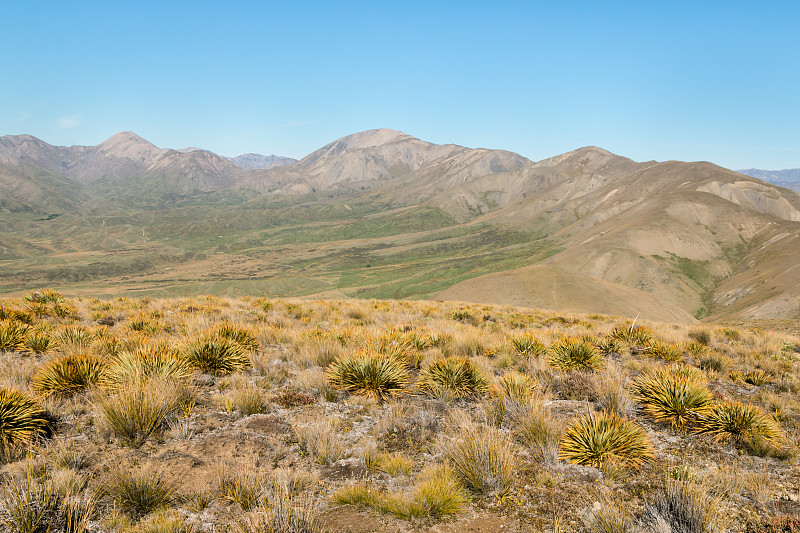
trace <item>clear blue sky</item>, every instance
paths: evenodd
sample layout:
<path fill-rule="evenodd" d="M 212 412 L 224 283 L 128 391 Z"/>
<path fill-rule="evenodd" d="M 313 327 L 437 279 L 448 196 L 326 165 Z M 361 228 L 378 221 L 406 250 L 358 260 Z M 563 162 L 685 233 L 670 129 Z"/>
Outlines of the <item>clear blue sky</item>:
<path fill-rule="evenodd" d="M 0 134 L 30 133 L 52 144 L 96 144 L 120 130 L 131 130 L 163 147 L 199 146 L 226 155 L 253 152 L 299 157 L 343 135 L 371 128 L 394 128 L 431 142 L 508 149 L 537 160 L 586 145 L 597 145 L 637 160 L 709 160 L 728 167 L 800 168 L 800 2 L 485 2 L 205 2 L 201 1 L 117 2 L 15 2 L 3 0 L 0 27 L 4 49 L 0 63 Z"/>

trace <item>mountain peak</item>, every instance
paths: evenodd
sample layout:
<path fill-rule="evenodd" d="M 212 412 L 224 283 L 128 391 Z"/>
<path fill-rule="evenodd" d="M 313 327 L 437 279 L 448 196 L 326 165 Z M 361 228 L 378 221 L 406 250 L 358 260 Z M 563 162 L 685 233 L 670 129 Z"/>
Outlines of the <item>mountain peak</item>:
<path fill-rule="evenodd" d="M 97 146 L 98 150 L 107 154 L 120 158 L 134 160 L 144 163 L 151 162 L 165 151 L 157 147 L 145 139 L 129 131 L 124 131 L 116 134 Z"/>
<path fill-rule="evenodd" d="M 352 149 L 367 148 L 387 144 L 401 140 L 411 140 L 415 138 L 401 131 L 383 128 L 384 129 L 376 129 L 368 130 L 346 136 L 339 139 L 332 144 L 346 147 L 346 149 Z"/>

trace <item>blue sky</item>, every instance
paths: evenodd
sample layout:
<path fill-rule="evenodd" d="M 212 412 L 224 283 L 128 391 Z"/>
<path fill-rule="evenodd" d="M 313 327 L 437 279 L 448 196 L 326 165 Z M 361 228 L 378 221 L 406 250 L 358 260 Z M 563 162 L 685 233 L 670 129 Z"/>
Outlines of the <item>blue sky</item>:
<path fill-rule="evenodd" d="M 800 2 L 503 2 L 492 5 L 488 2 L 163 2 L 3 2 L 0 30 L 5 45 L 0 67 L 0 134 L 30 133 L 52 144 L 96 144 L 119 131 L 131 130 L 162 147 L 199 146 L 226 155 L 253 152 L 299 157 L 343 135 L 380 126 L 397 129 L 431 142 L 508 149 L 537 160 L 587 145 L 597 145 L 637 160 L 709 160 L 730 168 L 800 168 Z"/>

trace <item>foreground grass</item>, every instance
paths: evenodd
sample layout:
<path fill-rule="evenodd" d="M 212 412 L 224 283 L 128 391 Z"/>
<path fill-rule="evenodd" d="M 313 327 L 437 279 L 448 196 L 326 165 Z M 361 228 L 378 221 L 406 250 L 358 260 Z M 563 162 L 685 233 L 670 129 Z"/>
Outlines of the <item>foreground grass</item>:
<path fill-rule="evenodd" d="M 0 433 L 7 485 L 0 497 L 0 518 L 10 531 L 85 530 L 116 532 L 177 531 L 334 531 L 357 525 L 365 531 L 424 528 L 444 519 L 466 529 L 478 518 L 525 530 L 648 531 L 663 524 L 693 524 L 693 531 L 754 531 L 791 511 L 800 483 L 794 464 L 800 421 L 799 339 L 761 330 L 629 323 L 616 317 L 562 315 L 515 308 L 426 302 L 346 301 L 290 301 L 260 298 L 125 299 L 68 299 L 50 290 L 1 302 Z"/>

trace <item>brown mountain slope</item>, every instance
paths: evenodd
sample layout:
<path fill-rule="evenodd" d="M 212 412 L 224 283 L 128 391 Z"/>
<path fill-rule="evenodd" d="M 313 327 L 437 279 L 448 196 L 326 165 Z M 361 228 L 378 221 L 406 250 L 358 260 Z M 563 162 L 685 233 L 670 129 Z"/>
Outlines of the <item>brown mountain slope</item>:
<path fill-rule="evenodd" d="M 690 314 L 673 304 L 665 302 L 655 295 L 629 288 L 619 284 L 579 274 L 575 274 L 553 265 L 535 265 L 514 270 L 487 275 L 460 283 L 435 295 L 436 299 L 510 305 L 583 313 L 588 312 L 632 317 L 639 315 L 644 319 L 657 321 L 661 320 L 685 324 L 697 322 Z"/>

